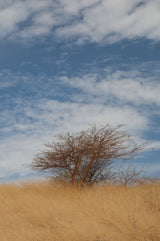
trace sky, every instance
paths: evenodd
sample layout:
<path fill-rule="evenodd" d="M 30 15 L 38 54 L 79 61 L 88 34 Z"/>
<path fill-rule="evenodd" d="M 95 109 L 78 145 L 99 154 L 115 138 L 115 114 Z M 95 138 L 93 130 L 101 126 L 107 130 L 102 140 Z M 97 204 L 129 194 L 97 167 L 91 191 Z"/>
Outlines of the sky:
<path fill-rule="evenodd" d="M 136 139 L 137 143 L 145 143 L 145 150 L 134 160 L 138 167 L 144 167 L 148 175 L 153 176 L 160 174 L 160 50 L 160 0 L 155 0 L 67 0 L 0 0 L 0 157 L 0 182 L 12 181 L 36 176 L 37 175 L 24 165 L 31 163 L 35 155 L 43 149 L 45 144 L 53 141 L 56 134 L 75 133 L 86 129 L 91 124 L 104 125 L 108 123 L 113 126 L 124 124 L 128 132 Z"/>

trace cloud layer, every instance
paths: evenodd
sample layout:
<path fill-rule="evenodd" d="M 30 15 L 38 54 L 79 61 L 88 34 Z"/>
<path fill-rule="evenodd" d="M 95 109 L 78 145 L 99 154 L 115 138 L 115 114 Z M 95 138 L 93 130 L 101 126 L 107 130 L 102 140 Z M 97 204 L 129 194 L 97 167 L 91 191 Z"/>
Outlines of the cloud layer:
<path fill-rule="evenodd" d="M 69 78 L 66 76 L 61 77 L 61 80 L 73 87 L 79 89 L 89 97 L 89 96 L 94 98 L 92 101 L 96 100 L 97 103 L 98 99 L 104 102 L 110 100 L 114 100 L 116 99 L 122 103 L 128 103 L 134 105 L 151 105 L 156 104 L 154 105 L 160 106 L 160 100 L 159 96 L 160 90 L 160 83 L 158 78 L 156 80 L 151 77 L 145 77 L 138 71 L 119 71 L 119 70 L 111 73 L 107 73 L 103 76 L 95 74 L 90 74 L 84 75 L 80 77 Z"/>
<path fill-rule="evenodd" d="M 10 96 L 10 103 L 6 102 L 3 103 L 3 110 L 1 110 L 0 121 L 1 124 L 0 131 L 2 137 L 0 142 L 1 150 L 0 177 L 4 178 L 13 173 L 21 173 L 22 176 L 28 175 L 29 171 L 22 166 L 22 164 L 31 162 L 34 155 L 43 148 L 43 144 L 50 142 L 55 134 L 80 131 L 87 128 L 90 123 L 103 124 L 109 123 L 113 125 L 121 124 L 125 124 L 129 132 L 136 135 L 138 142 L 145 142 L 145 133 L 149 131 L 153 125 L 152 114 L 159 111 L 160 99 L 159 100 L 160 87 L 158 75 L 146 78 L 140 71 L 129 70 L 127 71 L 107 71 L 106 68 L 105 72 L 97 74 L 92 73 L 71 77 L 68 76 L 50 77 L 40 74 L 38 76 L 26 75 L 19 73 L 15 74 L 10 71 L 1 72 L 0 76 L 2 81 L 0 88 L 3 92 L 4 96 Z M 156 150 L 160 150 L 160 142 L 153 138 L 148 141 L 147 147 Z M 55 82 L 58 90 L 54 93 L 52 90 Z M 62 94 L 68 95 L 68 100 L 62 100 Z M 158 126 L 154 126 L 153 132 L 158 132 Z M 32 94 L 31 96 L 25 95 L 24 92 Z M 16 90 L 17 98 L 13 96 Z M 18 91 L 20 87 L 22 92 Z M 37 85 L 42 87 L 37 88 Z M 22 91 L 22 86 L 25 91 Z"/>
<path fill-rule="evenodd" d="M 129 130 L 140 131 L 146 128 L 148 121 L 146 117 L 139 113 L 133 108 L 127 106 L 123 108 L 109 107 L 100 104 L 94 105 L 96 104 L 70 103 L 72 102 L 64 103 L 54 100 L 49 100 L 41 99 L 38 104 L 31 105 L 26 107 L 22 106 L 20 110 L 22 117 L 17 117 L 17 111 L 6 114 L 5 123 L 6 127 L 3 127 L 3 134 L 5 134 L 1 140 L 0 146 L 1 146 L 0 178 L 4 178 L 4 171 L 8 170 L 5 175 L 8 176 L 8 172 L 13 173 L 19 172 L 23 175 L 29 171 L 22 166 L 22 164 L 30 163 L 34 155 L 43 148 L 42 144 L 50 142 L 55 134 L 70 132 L 76 132 L 88 128 L 89 124 L 93 123 L 102 124 L 110 123 L 113 125 L 121 124 L 122 123 L 126 124 Z M 131 115 L 132 117 L 132 123 L 131 120 Z"/>
<path fill-rule="evenodd" d="M 6 1 L 2 0 L 0 3 L 0 38 L 3 39 L 5 38 L 14 39 L 20 38 L 25 40 L 29 40 L 37 37 L 48 36 L 62 38 L 74 38 L 79 43 L 83 43 L 84 41 L 97 42 L 116 42 L 123 39 L 130 39 L 134 40 L 140 38 L 144 38 L 156 41 L 160 41 L 160 30 L 159 26 L 160 20 L 160 4 L 159 0 L 146 0 L 148 1 L 136 0 L 131 1 L 123 0 L 108 0 L 110 1 L 102 0 L 59 0 L 55 1 L 51 0 L 10 0 Z"/>

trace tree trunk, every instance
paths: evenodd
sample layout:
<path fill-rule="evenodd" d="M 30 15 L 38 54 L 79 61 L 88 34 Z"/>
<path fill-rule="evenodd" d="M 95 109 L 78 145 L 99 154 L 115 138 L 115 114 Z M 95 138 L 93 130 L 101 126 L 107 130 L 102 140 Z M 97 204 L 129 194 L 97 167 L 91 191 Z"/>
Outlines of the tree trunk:
<path fill-rule="evenodd" d="M 72 178 L 72 184 L 75 185 L 75 175 L 73 175 Z"/>
<path fill-rule="evenodd" d="M 80 189 L 82 184 L 82 183 L 86 176 L 89 168 L 94 159 L 94 156 L 88 164 L 86 168 L 83 176 L 80 180 L 78 185 Z"/>

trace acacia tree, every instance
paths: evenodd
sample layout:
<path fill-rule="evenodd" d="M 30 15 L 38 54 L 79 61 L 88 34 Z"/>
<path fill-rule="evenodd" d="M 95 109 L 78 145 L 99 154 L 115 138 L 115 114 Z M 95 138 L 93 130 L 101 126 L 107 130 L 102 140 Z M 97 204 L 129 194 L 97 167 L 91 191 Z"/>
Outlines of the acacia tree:
<path fill-rule="evenodd" d="M 58 141 L 50 144 L 45 145 L 46 148 L 40 153 L 35 156 L 30 166 L 34 170 L 42 172 L 46 172 L 47 171 L 53 174 L 53 176 L 58 178 L 64 181 L 68 180 L 72 182 L 72 184 L 78 184 L 79 188 L 84 183 L 88 183 L 93 184 L 93 183 L 105 181 L 111 174 L 110 170 L 111 164 L 115 161 L 119 159 L 128 160 L 134 157 L 143 147 L 137 145 L 128 133 L 122 128 L 124 126 L 120 125 L 113 127 L 108 124 L 104 126 L 99 128 L 94 124 L 88 129 L 77 134 L 57 135 Z"/>

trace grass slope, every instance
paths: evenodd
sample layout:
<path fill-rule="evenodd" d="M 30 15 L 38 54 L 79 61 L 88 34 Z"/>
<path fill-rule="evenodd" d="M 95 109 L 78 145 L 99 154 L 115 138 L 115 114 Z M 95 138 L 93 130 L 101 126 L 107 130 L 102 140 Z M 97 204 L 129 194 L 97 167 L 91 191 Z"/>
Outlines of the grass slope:
<path fill-rule="evenodd" d="M 76 188 L 66 185 L 51 184 L 46 182 L 40 183 L 25 183 L 18 185 L 4 184 L 0 186 L 0 240 L 3 241 L 133 241 L 160 241 L 160 184 L 148 184 L 136 187 L 111 186 L 94 186 L 90 188 L 87 187 L 80 191 Z"/>

